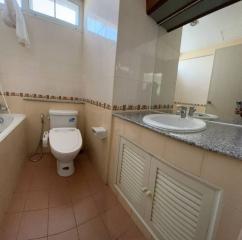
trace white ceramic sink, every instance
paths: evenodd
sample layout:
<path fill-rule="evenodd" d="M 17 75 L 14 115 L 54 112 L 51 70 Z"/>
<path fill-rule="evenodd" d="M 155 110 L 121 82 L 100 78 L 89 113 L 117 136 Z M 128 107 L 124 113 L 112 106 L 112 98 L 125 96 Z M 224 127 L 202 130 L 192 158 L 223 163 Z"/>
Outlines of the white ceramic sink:
<path fill-rule="evenodd" d="M 201 131 L 205 129 L 206 129 L 206 125 L 205 121 L 198 119 L 189 117 L 187 118 L 181 118 L 180 115 L 166 114 L 151 114 L 143 117 L 143 122 L 147 124 L 148 125 L 161 129 L 166 130 L 172 132 L 186 133 L 197 132 Z"/>
<path fill-rule="evenodd" d="M 193 114 L 194 119 L 195 118 L 206 120 L 214 120 L 218 119 L 218 116 L 216 115 L 204 113 L 196 112 Z"/>

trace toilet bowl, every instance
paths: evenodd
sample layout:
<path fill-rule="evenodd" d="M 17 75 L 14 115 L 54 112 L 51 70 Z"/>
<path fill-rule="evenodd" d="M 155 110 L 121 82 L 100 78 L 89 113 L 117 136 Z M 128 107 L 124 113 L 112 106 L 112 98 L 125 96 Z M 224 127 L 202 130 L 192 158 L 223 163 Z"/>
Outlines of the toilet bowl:
<path fill-rule="evenodd" d="M 82 138 L 81 134 L 79 130 L 75 128 L 52 128 L 49 132 L 49 138 L 50 148 L 52 153 L 57 160 L 57 171 L 60 176 L 69 176 L 73 174 L 75 169 L 74 168 L 74 160 L 77 155 L 79 152 L 82 146 Z"/>

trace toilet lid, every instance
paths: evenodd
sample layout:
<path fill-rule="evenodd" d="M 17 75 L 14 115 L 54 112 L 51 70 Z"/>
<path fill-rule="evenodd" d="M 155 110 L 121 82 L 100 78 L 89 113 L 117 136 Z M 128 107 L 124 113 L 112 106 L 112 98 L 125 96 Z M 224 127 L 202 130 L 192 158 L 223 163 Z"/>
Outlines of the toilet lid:
<path fill-rule="evenodd" d="M 49 139 L 51 147 L 55 149 L 57 151 L 62 153 L 66 153 L 73 152 L 81 148 L 82 144 L 82 138 L 81 134 L 79 130 L 75 128 L 54 128 L 50 130 L 49 135 Z"/>

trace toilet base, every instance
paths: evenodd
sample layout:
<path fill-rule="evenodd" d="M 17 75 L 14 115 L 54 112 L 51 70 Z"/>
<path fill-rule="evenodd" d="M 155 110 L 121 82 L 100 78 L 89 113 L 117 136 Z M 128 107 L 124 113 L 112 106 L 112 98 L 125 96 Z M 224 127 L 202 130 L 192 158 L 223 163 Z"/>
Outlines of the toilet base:
<path fill-rule="evenodd" d="M 64 163 L 57 160 L 57 172 L 59 176 L 67 177 L 72 175 L 73 174 L 75 170 L 74 165 L 74 161 L 71 161 L 67 163 Z"/>

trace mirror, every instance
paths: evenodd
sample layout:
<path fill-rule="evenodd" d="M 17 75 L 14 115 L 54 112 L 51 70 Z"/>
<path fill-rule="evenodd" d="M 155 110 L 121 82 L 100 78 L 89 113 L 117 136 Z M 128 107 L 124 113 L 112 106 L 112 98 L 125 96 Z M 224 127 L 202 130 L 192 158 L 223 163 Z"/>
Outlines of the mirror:
<path fill-rule="evenodd" d="M 179 29 L 168 33 L 160 28 L 156 54 L 156 63 L 153 80 L 151 105 L 154 110 L 177 113 L 178 115 L 181 106 L 193 106 L 197 109 L 193 117 L 203 118 L 207 120 L 219 121 L 231 123 L 242 124 L 242 104 L 238 102 L 242 101 L 242 1 L 238 2 L 186 25 Z"/>

